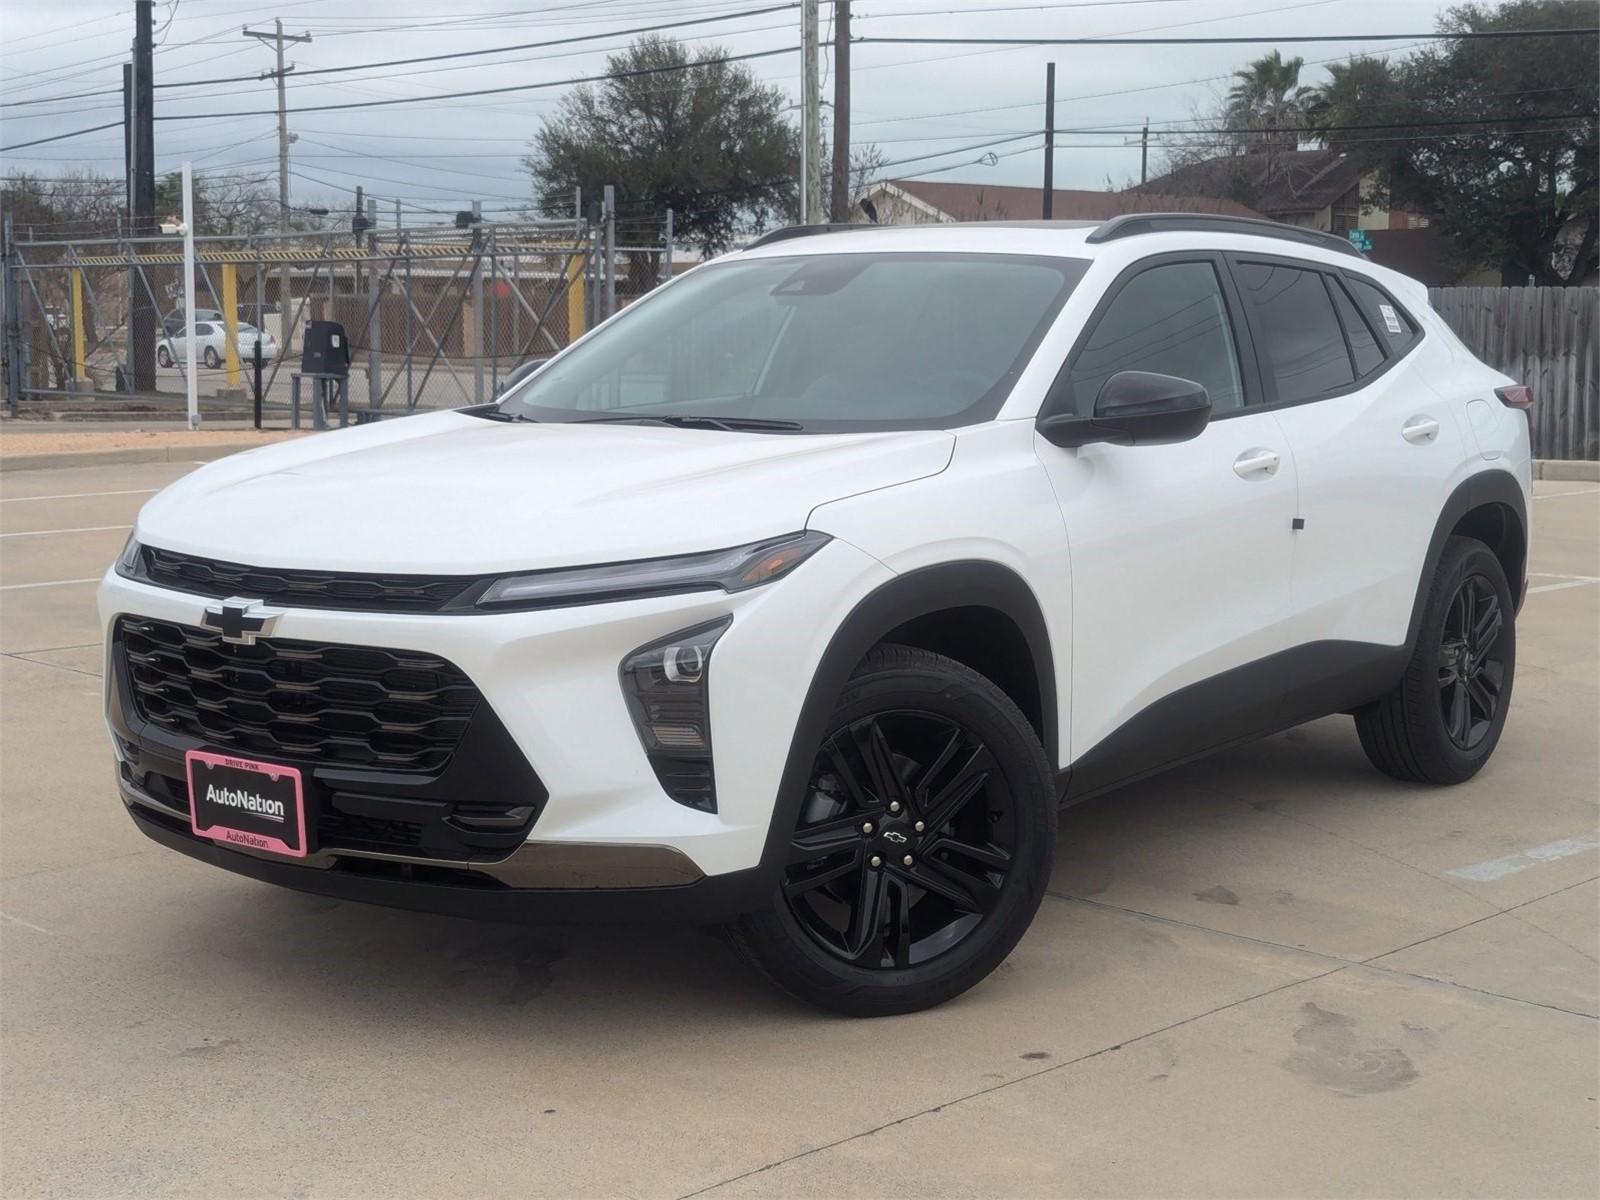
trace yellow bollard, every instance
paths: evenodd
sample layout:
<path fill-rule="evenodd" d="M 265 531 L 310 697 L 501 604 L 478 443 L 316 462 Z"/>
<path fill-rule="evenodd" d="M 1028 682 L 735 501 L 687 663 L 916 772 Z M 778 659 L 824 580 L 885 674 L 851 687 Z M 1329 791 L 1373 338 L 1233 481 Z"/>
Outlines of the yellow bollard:
<path fill-rule="evenodd" d="M 76 380 L 85 381 L 90 379 L 86 362 L 85 313 L 82 272 L 82 268 L 72 268 L 71 274 L 72 331 L 73 347 L 73 375 Z"/>
<path fill-rule="evenodd" d="M 238 332 L 237 309 L 237 264 L 229 262 L 221 265 L 222 285 L 222 309 L 225 327 L 225 359 L 227 387 L 234 388 L 240 387 L 240 362 L 237 343 Z"/>
<path fill-rule="evenodd" d="M 582 255 L 574 255 L 569 260 L 566 274 L 568 283 L 567 298 L 568 340 L 569 345 L 585 332 L 585 290 L 582 272 L 584 260 Z"/>

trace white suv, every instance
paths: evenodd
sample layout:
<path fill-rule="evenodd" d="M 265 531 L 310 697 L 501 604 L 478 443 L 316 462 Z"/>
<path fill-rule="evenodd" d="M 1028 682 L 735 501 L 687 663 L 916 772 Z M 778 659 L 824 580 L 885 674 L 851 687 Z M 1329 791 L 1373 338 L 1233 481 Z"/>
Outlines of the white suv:
<path fill-rule="evenodd" d="M 1348 711 L 1375 766 L 1404 781 L 1459 783 L 1485 764 L 1507 718 L 1528 540 L 1528 391 L 1473 359 L 1407 278 L 1371 265 L 1337 238 L 1280 225 L 1213 217 L 1132 215 L 1094 227 L 1048 224 L 785 230 L 677 279 L 585 336 L 491 406 L 368 425 L 237 455 L 194 472 L 150 502 L 99 595 L 108 648 L 107 707 L 127 810 L 152 839 L 238 874 L 326 895 L 455 914 L 526 920 L 674 918 L 728 922 L 736 944 L 777 983 L 808 1000 L 857 1015 L 912 1011 L 953 997 L 996 968 L 1029 926 L 1050 872 L 1059 804 L 1322 715 Z"/>

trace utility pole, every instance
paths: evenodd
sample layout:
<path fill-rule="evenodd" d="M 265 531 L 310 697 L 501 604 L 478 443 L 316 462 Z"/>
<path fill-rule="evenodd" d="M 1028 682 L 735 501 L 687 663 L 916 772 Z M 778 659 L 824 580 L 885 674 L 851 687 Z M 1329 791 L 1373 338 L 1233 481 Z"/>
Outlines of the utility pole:
<path fill-rule="evenodd" d="M 820 47 L 819 24 L 819 0 L 802 0 L 802 152 L 801 175 L 801 225 L 818 222 L 822 213 L 821 190 L 820 86 L 818 57 Z"/>
<path fill-rule="evenodd" d="M 278 126 L 279 232 L 286 234 L 290 228 L 288 155 L 292 137 L 287 129 L 285 77 L 294 68 L 285 65 L 284 50 L 286 42 L 309 43 L 313 40 L 309 33 L 285 35 L 281 19 L 275 19 L 273 32 L 243 30 L 243 36 L 256 39 L 264 44 L 273 42 L 276 50 L 276 70 L 262 74 L 262 78 L 276 78 Z M 293 312 L 289 263 L 281 264 L 279 277 L 280 341 L 283 354 L 289 354 L 293 336 Z"/>
<path fill-rule="evenodd" d="M 1053 220 L 1053 163 L 1055 116 L 1055 63 L 1047 63 L 1045 127 L 1042 214 L 1044 220 Z"/>
<path fill-rule="evenodd" d="M 186 405 L 188 425 L 191 430 L 198 430 L 200 423 L 198 400 L 197 347 L 194 296 L 195 261 L 192 164 L 186 160 L 181 167 L 184 319 Z"/>
<path fill-rule="evenodd" d="M 153 0 L 137 0 L 135 34 L 128 92 L 129 99 L 128 128 L 125 138 L 129 148 L 128 200 L 131 236 L 136 238 L 156 235 L 153 129 Z M 133 295 L 129 353 L 135 391 L 153 391 L 155 387 L 154 345 L 157 316 L 149 290 L 136 278 L 139 268 L 134 266 L 130 283 Z"/>
<path fill-rule="evenodd" d="M 850 0 L 834 0 L 834 107 L 832 161 L 831 221 L 843 223 L 850 221 L 850 129 L 851 121 L 850 98 Z"/>

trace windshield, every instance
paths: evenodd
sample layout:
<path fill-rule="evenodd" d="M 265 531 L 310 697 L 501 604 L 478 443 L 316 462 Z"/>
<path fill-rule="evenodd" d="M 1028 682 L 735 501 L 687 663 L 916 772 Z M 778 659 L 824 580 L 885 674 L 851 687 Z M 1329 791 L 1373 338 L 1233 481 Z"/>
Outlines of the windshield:
<path fill-rule="evenodd" d="M 630 309 L 612 324 L 508 393 L 499 406 L 499 415 L 547 421 L 656 420 L 784 431 L 946 428 L 993 418 L 1048 326 L 1089 264 L 1084 260 L 1008 255 L 889 253 L 760 258 L 707 265 Z"/>

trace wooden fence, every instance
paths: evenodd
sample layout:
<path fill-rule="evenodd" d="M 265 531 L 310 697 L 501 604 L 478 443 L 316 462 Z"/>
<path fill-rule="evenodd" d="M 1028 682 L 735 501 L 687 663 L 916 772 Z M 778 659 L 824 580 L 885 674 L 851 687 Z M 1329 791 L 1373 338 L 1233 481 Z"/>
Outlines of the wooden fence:
<path fill-rule="evenodd" d="M 1532 428 L 1534 457 L 1550 459 L 1600 459 L 1600 289 L 1593 287 L 1459 287 L 1430 289 L 1430 303 L 1474 354 L 1490 365 L 1533 388 Z"/>

